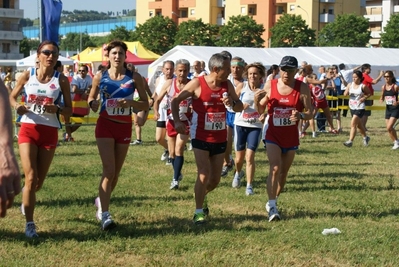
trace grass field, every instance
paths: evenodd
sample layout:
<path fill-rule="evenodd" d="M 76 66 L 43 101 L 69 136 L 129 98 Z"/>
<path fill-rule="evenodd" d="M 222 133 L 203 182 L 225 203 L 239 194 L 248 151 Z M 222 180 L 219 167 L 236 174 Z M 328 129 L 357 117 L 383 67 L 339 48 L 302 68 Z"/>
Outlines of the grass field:
<path fill-rule="evenodd" d="M 301 140 L 301 145 L 290 171 L 285 192 L 278 198 L 282 221 L 269 223 L 264 207 L 267 198 L 265 184 L 268 168 L 265 150 L 261 145 L 256 156 L 255 196 L 245 196 L 245 184 L 239 189 L 231 189 L 232 173 L 222 180 L 218 188 L 209 194 L 210 218 L 205 226 L 196 226 L 191 222 L 195 207 L 193 193 L 196 171 L 193 154 L 190 150 L 185 153 L 184 178 L 179 191 L 170 191 L 169 187 L 172 177 L 172 168 L 159 160 L 163 149 L 154 142 L 154 121 L 148 121 L 144 128 L 144 146 L 131 146 L 119 182 L 112 196 L 110 210 L 119 227 L 109 232 L 103 232 L 95 218 L 94 202 L 101 173 L 101 165 L 94 137 L 94 126 L 82 126 L 74 136 L 76 143 L 63 143 L 59 147 L 42 190 L 38 192 L 35 219 L 40 237 L 36 240 L 28 240 L 24 234 L 25 221 L 19 210 L 21 196 L 17 197 L 13 208 L 9 210 L 8 216 L 0 221 L 0 266 L 399 266 L 399 203 L 397 167 L 398 151 L 391 151 L 392 144 L 385 129 L 384 111 L 375 111 L 369 120 L 368 126 L 371 139 L 369 147 L 363 147 L 360 135 L 356 137 L 352 148 L 346 148 L 341 144 L 348 139 L 350 118 L 343 118 L 344 133 L 339 135 L 321 134 L 316 139 L 308 136 Z M 338 227 L 342 234 L 325 236 L 321 234 L 324 228 Z"/>

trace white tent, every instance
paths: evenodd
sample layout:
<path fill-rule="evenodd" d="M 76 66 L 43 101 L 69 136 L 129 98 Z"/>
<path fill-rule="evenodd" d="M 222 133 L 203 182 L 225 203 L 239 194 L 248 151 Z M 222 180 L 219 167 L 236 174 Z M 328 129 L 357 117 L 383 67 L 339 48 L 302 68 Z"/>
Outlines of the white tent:
<path fill-rule="evenodd" d="M 152 85 L 162 68 L 162 63 L 166 60 L 170 60 L 175 61 L 179 59 L 186 59 L 192 63 L 196 60 L 201 60 L 207 63 L 210 57 L 214 54 L 225 50 L 230 52 L 233 56 L 238 56 L 244 59 L 247 63 L 262 62 L 267 68 L 274 64 L 279 64 L 282 58 L 287 55 L 295 56 L 298 60 L 299 64 L 303 61 L 306 61 L 314 66 L 314 71 L 317 72 L 317 68 L 322 65 L 327 66 L 334 64 L 344 63 L 348 69 L 368 63 L 372 66 L 372 70 L 371 77 L 376 78 L 381 70 L 392 70 L 396 76 L 399 76 L 399 49 L 377 48 L 360 48 L 338 47 L 309 47 L 287 48 L 256 48 L 234 47 L 217 47 L 195 46 L 176 46 L 151 64 L 148 69 L 148 74 L 149 84 Z M 377 90 L 380 90 L 383 80 L 373 87 Z"/>
<path fill-rule="evenodd" d="M 34 67 L 36 62 L 37 56 L 37 54 L 33 54 L 16 62 L 16 66 L 17 68 L 21 68 Z M 63 65 L 73 65 L 74 63 L 75 62 L 71 59 L 65 57 L 59 56 L 58 59 L 59 60 L 61 61 Z"/>

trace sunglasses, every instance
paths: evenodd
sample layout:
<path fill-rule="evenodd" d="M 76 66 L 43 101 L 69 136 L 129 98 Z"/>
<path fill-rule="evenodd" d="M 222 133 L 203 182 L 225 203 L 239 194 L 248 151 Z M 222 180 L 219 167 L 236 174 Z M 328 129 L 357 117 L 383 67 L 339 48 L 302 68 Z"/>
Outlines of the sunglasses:
<path fill-rule="evenodd" d="M 86 72 L 86 70 L 78 70 L 78 72 Z"/>
<path fill-rule="evenodd" d="M 390 78 L 392 76 L 383 76 L 386 78 Z"/>
<path fill-rule="evenodd" d="M 295 72 L 296 70 L 296 68 L 293 68 L 284 67 L 280 68 L 282 71 L 287 72 Z"/>
<path fill-rule="evenodd" d="M 41 53 L 47 56 L 54 55 L 52 56 L 57 56 L 60 54 L 56 51 L 48 50 L 42 50 Z"/>

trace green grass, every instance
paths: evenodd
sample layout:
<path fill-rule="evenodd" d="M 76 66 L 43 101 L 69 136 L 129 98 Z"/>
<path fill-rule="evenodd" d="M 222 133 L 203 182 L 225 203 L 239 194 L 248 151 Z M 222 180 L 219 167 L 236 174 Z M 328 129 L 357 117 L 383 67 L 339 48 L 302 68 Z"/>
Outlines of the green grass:
<path fill-rule="evenodd" d="M 356 137 L 352 148 L 346 148 L 341 144 L 348 139 L 350 118 L 343 118 L 344 133 L 339 135 L 321 134 L 315 139 L 308 136 L 301 140 L 301 145 L 290 171 L 285 191 L 279 198 L 279 206 L 283 220 L 269 224 L 264 207 L 266 200 L 265 181 L 268 170 L 268 164 L 264 147 L 260 147 L 256 157 L 255 196 L 245 197 L 245 185 L 238 190 L 231 188 L 232 174 L 222 180 L 217 189 L 209 194 L 210 216 L 208 223 L 199 227 L 193 225 L 192 218 L 195 207 L 193 193 L 196 171 L 193 153 L 189 151 L 185 152 L 184 179 L 179 191 L 170 191 L 169 186 L 172 176 L 172 168 L 159 161 L 163 149 L 153 141 L 155 122 L 149 120 L 144 128 L 143 146 L 130 147 L 118 184 L 112 196 L 110 210 L 119 227 L 109 232 L 103 232 L 95 218 L 95 199 L 102 168 L 95 143 L 93 126 L 81 127 L 74 135 L 76 142 L 63 144 L 58 148 L 43 189 L 38 193 L 35 219 L 40 237 L 36 240 L 28 240 L 24 234 L 24 218 L 19 211 L 21 196 L 17 197 L 13 208 L 9 210 L 8 216 L 0 221 L 0 266 L 399 266 L 397 251 L 399 247 L 399 202 L 397 168 L 397 156 L 399 152 L 390 150 L 392 145 L 386 132 L 383 111 L 377 111 L 370 117 L 368 125 L 371 141 L 369 147 L 363 147 L 360 135 Z M 322 236 L 323 229 L 335 227 L 342 231 L 341 235 Z"/>

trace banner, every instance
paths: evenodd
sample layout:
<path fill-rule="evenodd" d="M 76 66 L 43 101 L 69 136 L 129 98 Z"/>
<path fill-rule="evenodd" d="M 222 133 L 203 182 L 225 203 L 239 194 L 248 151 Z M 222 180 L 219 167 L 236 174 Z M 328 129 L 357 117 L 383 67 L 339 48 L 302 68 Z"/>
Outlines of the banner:
<path fill-rule="evenodd" d="M 55 42 L 59 45 L 59 30 L 62 8 L 62 4 L 61 0 L 42 0 L 42 19 L 41 24 L 42 22 L 43 36 L 43 40 L 50 40 Z"/>

